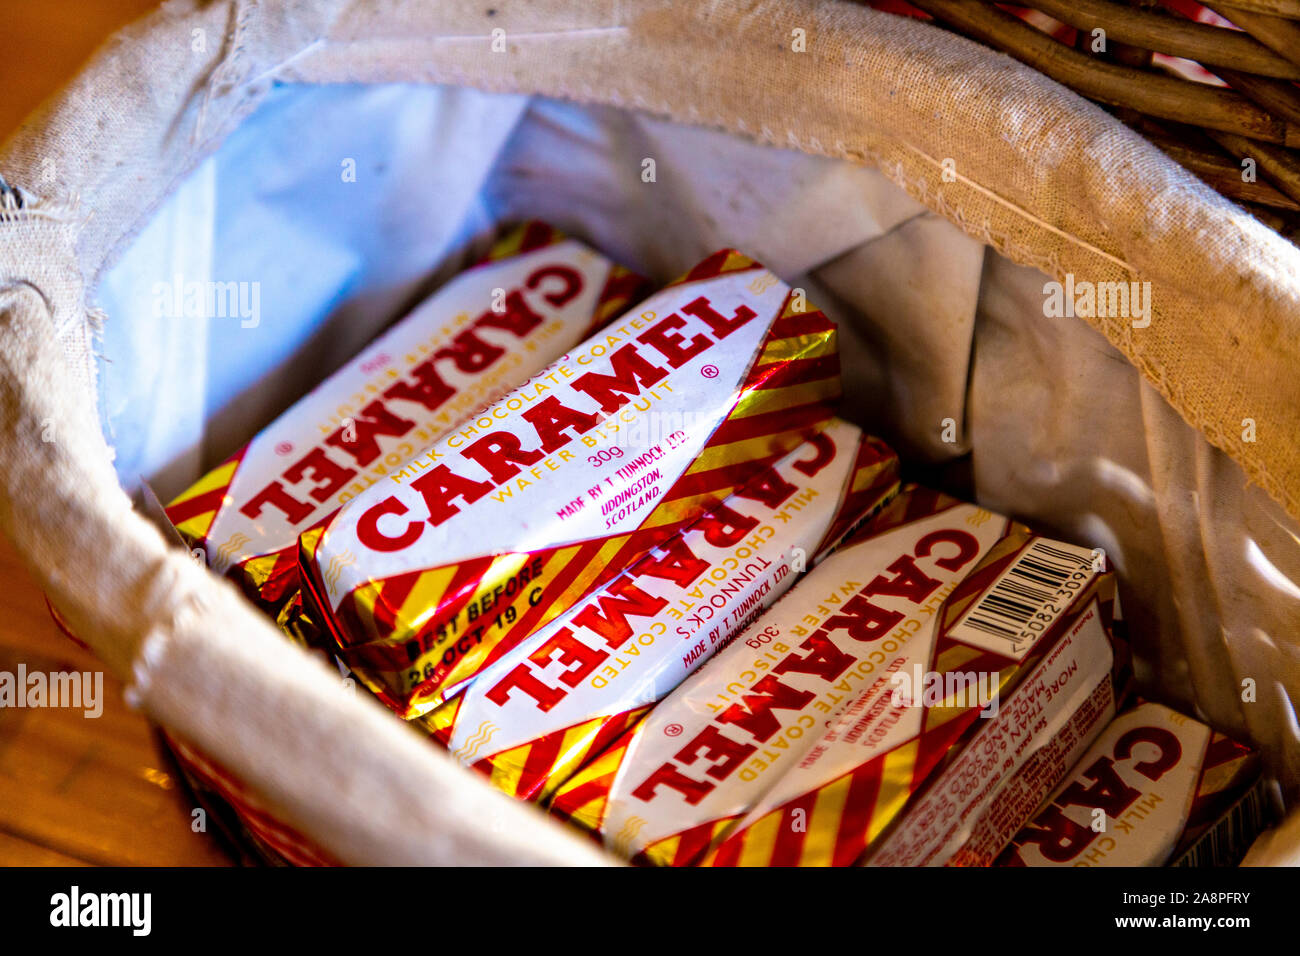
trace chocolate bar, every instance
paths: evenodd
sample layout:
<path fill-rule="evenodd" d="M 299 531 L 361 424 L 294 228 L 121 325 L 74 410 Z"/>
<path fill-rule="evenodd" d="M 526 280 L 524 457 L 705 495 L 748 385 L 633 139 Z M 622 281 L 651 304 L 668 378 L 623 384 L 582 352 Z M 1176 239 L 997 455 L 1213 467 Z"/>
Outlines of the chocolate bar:
<path fill-rule="evenodd" d="M 1000 866 L 1234 866 L 1269 822 L 1258 753 L 1206 725 L 1158 703 L 1142 701 L 1113 720 L 997 860 Z"/>
<path fill-rule="evenodd" d="M 595 832 L 611 850 L 638 861 L 669 865 L 846 865 L 860 861 L 869 849 L 889 849 L 909 862 L 930 862 L 950 851 L 954 836 L 946 827 L 900 830 L 900 814 L 927 780 L 959 759 L 960 746 L 998 718 L 1014 690 L 1025 686 L 1041 701 L 1039 663 L 1078 624 L 1088 666 L 1074 666 L 1066 710 L 1078 709 L 1100 683 L 1110 684 L 1113 661 L 1102 588 L 1111 579 L 1095 567 L 1092 552 L 1048 542 L 1005 518 L 925 489 L 909 487 L 731 644 L 557 792 L 551 812 Z M 952 815 L 980 806 L 973 789 L 948 809 Z M 1018 701 L 1011 711 L 1018 721 L 1033 708 Z M 902 842 L 889 843 L 891 826 Z"/>
<path fill-rule="evenodd" d="M 665 542 L 830 421 L 840 382 L 834 323 L 757 262 L 725 249 L 644 302 L 344 506 L 317 536 L 304 535 L 301 555 L 308 598 L 345 664 L 391 708 L 407 719 L 423 715 L 456 693 L 504 654 L 653 548 Z"/>
<path fill-rule="evenodd" d="M 487 774 L 497 787 L 519 798 L 544 801 L 564 780 L 731 640 L 744 626 L 789 589 L 803 571 L 819 562 L 849 529 L 877 509 L 898 488 L 898 461 L 891 449 L 839 419 L 729 497 L 725 502 L 500 658 L 463 692 L 423 719 L 457 758 Z"/>
<path fill-rule="evenodd" d="M 245 446 L 174 499 L 165 509 L 169 520 L 211 568 L 234 579 L 251 599 L 272 613 L 280 612 L 299 586 L 298 543 L 300 533 L 321 527 L 331 514 L 373 484 L 380 483 L 476 409 L 527 378 L 623 310 L 645 290 L 645 281 L 580 243 L 534 221 L 515 228 L 498 241 L 483 262 L 457 276 L 286 411 Z"/>

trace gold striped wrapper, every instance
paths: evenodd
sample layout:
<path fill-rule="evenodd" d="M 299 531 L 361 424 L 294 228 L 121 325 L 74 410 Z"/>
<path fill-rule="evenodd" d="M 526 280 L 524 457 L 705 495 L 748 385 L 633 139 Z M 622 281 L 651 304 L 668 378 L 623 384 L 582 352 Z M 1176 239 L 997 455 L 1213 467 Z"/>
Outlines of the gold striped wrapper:
<path fill-rule="evenodd" d="M 1269 821 L 1257 752 L 1196 720 L 1155 702 L 1139 702 L 1111 722 L 996 861 L 999 866 L 1235 866 Z M 980 862 L 964 858 L 958 863 Z"/>
<path fill-rule="evenodd" d="M 333 638 L 339 658 L 390 707 L 406 718 L 421 716 L 454 696 L 512 648 L 699 517 L 830 421 L 840 387 L 835 325 L 765 268 L 732 249 L 712 256 L 549 367 L 343 508 L 302 556 L 309 599 Z"/>
<path fill-rule="evenodd" d="M 284 617 L 291 633 L 299 583 L 298 538 L 304 532 L 317 532 L 338 507 L 387 476 L 478 408 L 529 377 L 645 294 L 645 280 L 543 223 L 527 222 L 506 232 L 477 265 L 455 277 L 231 456 L 176 497 L 166 508 L 167 516 L 190 547 L 214 569 L 231 577 L 254 602 Z"/>

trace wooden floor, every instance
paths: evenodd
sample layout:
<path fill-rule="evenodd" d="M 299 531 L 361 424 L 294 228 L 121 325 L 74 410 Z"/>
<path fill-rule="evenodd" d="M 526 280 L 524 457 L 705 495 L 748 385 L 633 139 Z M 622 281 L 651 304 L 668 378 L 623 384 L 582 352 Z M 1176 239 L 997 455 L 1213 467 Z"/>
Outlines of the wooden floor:
<path fill-rule="evenodd" d="M 193 805 L 148 722 L 124 704 L 121 685 L 104 673 L 101 717 L 87 717 L 82 709 L 0 707 L 0 864 L 66 864 L 75 863 L 169 865 L 225 863 L 226 857 L 215 840 L 191 829 Z M 0 540 L 0 672 L 16 674 L 22 664 L 28 673 L 103 672 L 103 667 L 93 655 L 73 643 L 52 624 L 41 593 L 6 540 Z"/>
<path fill-rule="evenodd" d="M 146 720 L 124 706 L 120 684 L 104 675 L 102 717 L 88 719 L 81 710 L 0 708 L 0 865 L 136 864 L 141 865 L 226 864 L 230 862 L 214 838 L 191 830 L 191 801 Z M 0 137 L 6 136 L 29 112 L 68 78 L 110 32 L 156 5 L 153 0 L 0 0 L 4 28 L 0 33 Z M 63 636 L 50 620 L 41 594 L 9 544 L 0 538 L 0 672 L 16 674 L 21 663 L 29 672 L 100 671 L 99 661 Z"/>

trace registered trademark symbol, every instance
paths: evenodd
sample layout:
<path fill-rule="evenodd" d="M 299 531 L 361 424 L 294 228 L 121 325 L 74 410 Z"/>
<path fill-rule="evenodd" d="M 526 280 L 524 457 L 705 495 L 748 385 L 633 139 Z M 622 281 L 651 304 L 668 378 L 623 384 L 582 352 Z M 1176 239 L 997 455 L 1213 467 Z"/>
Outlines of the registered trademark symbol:
<path fill-rule="evenodd" d="M 703 376 L 710 379 L 715 378 L 719 375 L 719 369 L 714 365 L 705 365 L 701 370 Z"/>
<path fill-rule="evenodd" d="M 666 725 L 664 731 L 667 736 L 674 737 L 679 736 L 683 731 L 682 725 L 677 723 Z"/>
<path fill-rule="evenodd" d="M 276 445 L 274 449 L 277 454 L 282 455 L 288 455 L 293 449 L 292 443 L 286 441 L 282 441 Z"/>

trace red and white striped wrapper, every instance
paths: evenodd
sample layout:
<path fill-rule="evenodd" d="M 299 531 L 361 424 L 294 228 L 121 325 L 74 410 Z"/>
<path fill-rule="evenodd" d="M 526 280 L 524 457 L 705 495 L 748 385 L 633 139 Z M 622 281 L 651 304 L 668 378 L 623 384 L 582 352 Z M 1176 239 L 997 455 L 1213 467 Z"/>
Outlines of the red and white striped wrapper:
<path fill-rule="evenodd" d="M 1008 688 L 1007 670 L 1019 675 L 1041 656 L 1034 641 L 981 633 L 954 617 L 980 606 L 978 601 L 1037 539 L 1023 527 L 980 508 L 916 487 L 907 489 L 705 667 L 665 699 L 640 723 L 556 793 L 551 811 L 593 831 L 616 853 L 654 864 L 853 864 L 971 727 L 981 707 L 925 706 L 925 696 L 893 703 L 899 675 L 989 670 L 994 688 Z M 1091 552 L 1072 548 L 1071 564 L 1095 581 Z M 1021 661 L 1005 656 L 1014 643 Z M 952 636 L 965 628 L 965 642 Z"/>
<path fill-rule="evenodd" d="M 899 642 L 879 680 L 859 693 L 825 727 L 705 859 L 706 865 L 825 865 L 934 866 L 955 861 L 987 865 L 1114 713 L 1128 655 L 1116 652 L 1113 635 L 1114 577 L 1103 571 L 1101 554 L 1013 529 L 955 587 L 925 627 Z"/>
<path fill-rule="evenodd" d="M 507 232 L 478 265 L 456 276 L 222 463 L 173 500 L 166 508 L 168 519 L 212 568 L 233 578 L 252 600 L 271 611 L 280 607 L 299 587 L 298 539 L 371 484 L 379 482 L 482 405 L 502 395 L 599 328 L 646 292 L 645 280 L 543 223 L 529 222 Z"/>
<path fill-rule="evenodd" d="M 790 588 L 803 571 L 819 562 L 851 528 L 877 510 L 898 488 L 898 459 L 890 448 L 847 422 L 838 420 L 758 476 L 701 519 L 504 655 L 457 696 L 423 719 L 458 759 L 487 774 L 497 787 L 521 799 L 546 800 L 558 785 L 620 734 Z"/>
<path fill-rule="evenodd" d="M 335 641 L 338 657 L 384 702 L 406 719 L 421 716 L 451 697 L 513 647 L 686 526 L 830 422 L 840 387 L 835 325 L 768 270 L 737 252 L 724 249 L 642 304 L 342 508 L 315 541 L 303 536 L 305 596 Z"/>
<path fill-rule="evenodd" d="M 238 819 L 235 827 L 240 828 L 262 859 L 275 864 L 298 866 L 338 866 L 338 862 L 308 838 L 286 823 L 239 779 L 172 734 L 164 732 L 163 736 L 190 784 L 200 798 L 206 795 L 211 798 L 204 803 L 211 803 L 213 799 L 228 806 Z M 239 834 L 230 834 L 237 840 Z"/>
<path fill-rule="evenodd" d="M 1206 725 L 1158 703 L 1141 702 L 1114 718 L 996 862 L 1003 866 L 1091 867 L 1184 865 L 1235 866 L 1268 821 L 1261 779 L 1261 765 L 1257 752 Z"/>

